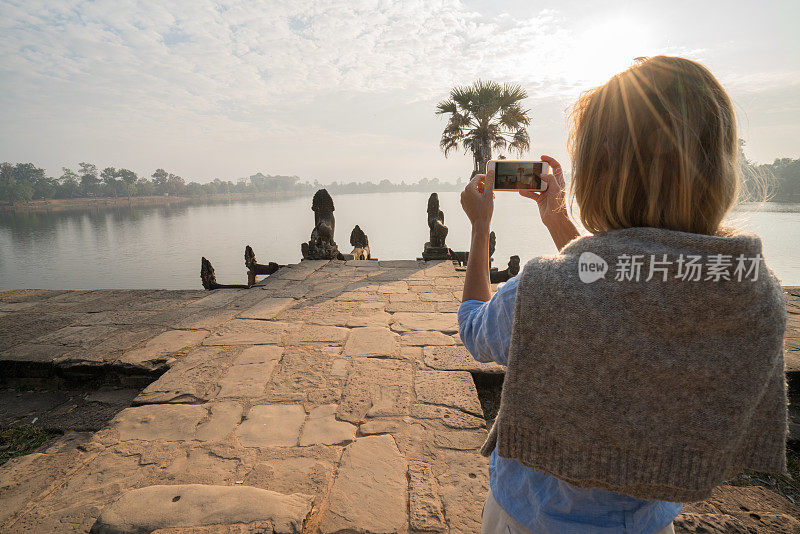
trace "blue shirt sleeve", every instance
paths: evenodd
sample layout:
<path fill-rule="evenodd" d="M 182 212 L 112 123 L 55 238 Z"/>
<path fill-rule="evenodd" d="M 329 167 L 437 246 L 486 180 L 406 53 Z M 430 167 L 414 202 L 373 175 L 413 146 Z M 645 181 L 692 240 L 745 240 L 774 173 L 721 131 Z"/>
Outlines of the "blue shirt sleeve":
<path fill-rule="evenodd" d="M 518 279 L 517 275 L 499 286 L 494 296 L 487 302 L 472 300 L 462 302 L 458 310 L 459 336 L 470 353 L 478 362 L 494 362 L 507 366 L 512 329 L 514 309 Z"/>

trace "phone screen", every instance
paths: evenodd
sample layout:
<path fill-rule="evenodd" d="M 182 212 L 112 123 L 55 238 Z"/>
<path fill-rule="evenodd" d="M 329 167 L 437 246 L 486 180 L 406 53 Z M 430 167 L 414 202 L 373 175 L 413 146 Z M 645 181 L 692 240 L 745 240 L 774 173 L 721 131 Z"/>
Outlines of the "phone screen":
<path fill-rule="evenodd" d="M 495 190 L 537 190 L 541 189 L 542 162 L 530 161 L 504 161 L 500 160 L 495 163 Z"/>

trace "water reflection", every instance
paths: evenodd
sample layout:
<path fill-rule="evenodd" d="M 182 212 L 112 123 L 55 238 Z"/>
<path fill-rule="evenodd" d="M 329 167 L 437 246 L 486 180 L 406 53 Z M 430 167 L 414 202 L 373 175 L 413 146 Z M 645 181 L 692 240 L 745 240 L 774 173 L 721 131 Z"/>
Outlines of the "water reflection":
<path fill-rule="evenodd" d="M 207 256 L 215 267 L 220 283 L 240 283 L 244 281 L 243 246 L 252 245 L 260 262 L 296 263 L 300 258 L 300 242 L 307 241 L 314 221 L 309 196 L 283 200 L 217 201 L 153 206 L 120 206 L 77 211 L 21 213 L 0 213 L 0 289 L 25 288 L 199 288 L 200 256 Z M 341 250 L 349 251 L 349 233 L 356 223 L 367 232 L 374 256 L 385 259 L 404 259 L 418 257 L 428 236 L 425 193 L 336 195 L 336 238 Z M 800 285 L 800 256 L 795 249 L 800 241 L 800 205 L 769 203 L 761 205 L 744 205 L 733 212 L 729 222 L 758 232 L 764 240 L 765 258 L 785 284 Z M 495 261 L 502 269 L 511 254 L 520 254 L 523 262 L 537 255 L 555 253 L 555 248 L 540 222 L 535 204 L 519 195 L 498 195 L 493 226 L 498 235 Z M 469 244 L 469 224 L 460 209 L 458 192 L 440 193 L 440 202 L 450 231 L 446 242 L 453 249 L 466 250 Z"/>

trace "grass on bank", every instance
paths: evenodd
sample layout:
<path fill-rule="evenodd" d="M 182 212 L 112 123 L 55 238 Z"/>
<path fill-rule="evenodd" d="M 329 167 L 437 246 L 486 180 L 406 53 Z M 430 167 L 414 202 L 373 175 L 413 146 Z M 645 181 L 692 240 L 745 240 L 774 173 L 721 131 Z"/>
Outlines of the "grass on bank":
<path fill-rule="evenodd" d="M 57 434 L 29 425 L 23 425 L 13 428 L 0 430 L 0 466 L 13 458 L 34 452 L 46 442 Z"/>

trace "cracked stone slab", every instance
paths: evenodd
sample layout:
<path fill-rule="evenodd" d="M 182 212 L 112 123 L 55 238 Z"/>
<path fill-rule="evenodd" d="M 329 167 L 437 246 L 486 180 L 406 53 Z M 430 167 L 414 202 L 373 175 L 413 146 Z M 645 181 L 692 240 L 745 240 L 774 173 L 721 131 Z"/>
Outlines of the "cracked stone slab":
<path fill-rule="evenodd" d="M 427 330 L 453 334 L 458 332 L 457 313 L 426 313 L 398 312 L 394 314 L 392 327 L 395 331 L 404 332 L 411 330 L 425 331 Z"/>
<path fill-rule="evenodd" d="M 300 446 L 323 445 L 333 445 L 350 443 L 354 440 L 357 427 L 349 423 L 336 420 L 336 412 L 339 405 L 333 404 L 326 404 L 313 409 L 310 413 L 301 434 L 300 441 Z"/>
<path fill-rule="evenodd" d="M 440 420 L 446 427 L 457 429 L 471 429 L 486 428 L 486 423 L 484 419 L 464 412 L 460 410 L 443 406 L 438 406 L 426 404 L 414 404 L 411 408 L 411 416 L 418 419 Z"/>
<path fill-rule="evenodd" d="M 171 356 L 199 343 L 210 334 L 204 330 L 169 330 L 156 336 L 148 341 L 144 347 L 124 352 L 118 361 L 124 363 L 137 364 Z"/>
<path fill-rule="evenodd" d="M 152 441 L 157 440 L 169 441 L 210 440 L 228 434 L 240 420 L 241 408 L 238 414 L 231 414 L 234 409 L 231 405 L 215 408 L 209 413 L 209 405 L 163 404 L 153 404 L 124 409 L 111 421 L 111 426 L 117 430 L 121 441 L 136 440 Z"/>
<path fill-rule="evenodd" d="M 232 353 L 237 349 L 228 347 L 199 347 L 172 365 L 169 370 L 154 382 L 148 385 L 134 400 L 134 404 L 177 403 L 195 403 L 202 402 L 211 398 L 216 390 L 217 382 L 227 368 L 227 363 L 233 358 Z"/>
<path fill-rule="evenodd" d="M 404 333 L 400 338 L 401 344 L 408 346 L 441 346 L 456 345 L 453 336 L 447 335 L 440 332 L 432 331 L 413 331 Z"/>
<path fill-rule="evenodd" d="M 431 466 L 422 462 L 412 462 L 409 466 L 409 487 L 410 491 L 409 508 L 410 527 L 416 531 L 434 532 L 445 532 L 447 528 L 444 520 L 443 507 L 439 495 L 439 489 Z"/>
<path fill-rule="evenodd" d="M 398 335 L 392 332 L 389 328 L 381 327 L 364 327 L 353 329 L 348 338 L 344 350 L 345 355 L 350 356 L 363 356 L 367 357 L 371 356 L 390 357 L 395 356 L 398 350 Z"/>
<path fill-rule="evenodd" d="M 387 435 L 361 437 L 345 447 L 337 475 L 332 487 L 327 507 L 322 511 L 319 521 L 319 531 L 325 534 L 348 532 L 387 534 L 405 532 L 407 528 L 407 468 L 405 459 L 400 453 L 392 437 Z"/>
<path fill-rule="evenodd" d="M 410 409 L 413 395 L 413 369 L 410 362 L 389 359 L 357 358 L 353 362 L 337 413 L 339 419 L 358 424 L 364 421 L 367 416 L 374 417 L 385 415 L 406 415 Z"/>
<path fill-rule="evenodd" d="M 280 298 L 268 297 L 239 315 L 239 318 L 248 319 L 269 320 L 273 319 L 279 314 L 291 306 L 296 302 L 293 298 Z"/>
<path fill-rule="evenodd" d="M 344 342 L 348 334 L 349 329 L 334 326 L 314 325 L 305 325 L 296 331 L 291 337 L 289 343 L 320 342 L 328 342 L 339 343 Z"/>
<path fill-rule="evenodd" d="M 415 389 L 417 400 L 421 403 L 452 407 L 482 418 L 483 414 L 471 373 L 464 371 L 433 371 L 417 370 L 415 377 Z"/>
<path fill-rule="evenodd" d="M 245 349 L 219 382 L 220 390 L 217 397 L 257 397 L 265 394 L 267 383 L 272 375 L 273 371 L 283 352 L 283 347 L 271 345 L 258 345 Z"/>
<path fill-rule="evenodd" d="M 501 374 L 505 374 L 505 367 L 492 362 L 486 363 L 476 361 L 464 346 L 427 346 L 423 351 L 425 364 L 433 369 L 442 370 L 459 370 L 482 373 Z"/>
<path fill-rule="evenodd" d="M 258 405 L 251 408 L 245 419 L 236 430 L 236 434 L 240 442 L 246 447 L 283 447 L 296 446 L 302 425 L 306 417 L 306 413 L 302 405 L 296 404 L 274 404 L 272 405 Z"/>
<path fill-rule="evenodd" d="M 203 341 L 204 345 L 218 346 L 233 345 L 279 344 L 284 336 L 290 328 L 290 324 L 279 322 L 266 321 L 247 319 L 234 319 L 225 325 L 217 332 L 211 335 Z"/>
<path fill-rule="evenodd" d="M 261 521 L 269 523 L 274 534 L 294 534 L 302 531 L 305 520 L 311 510 L 314 497 L 298 493 L 287 495 L 268 490 L 246 486 L 223 486 L 196 484 L 180 485 L 154 485 L 128 491 L 112 504 L 104 509 L 90 530 L 90 534 L 138 534 L 167 528 L 246 523 Z"/>

